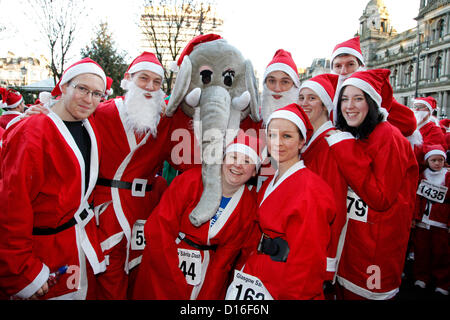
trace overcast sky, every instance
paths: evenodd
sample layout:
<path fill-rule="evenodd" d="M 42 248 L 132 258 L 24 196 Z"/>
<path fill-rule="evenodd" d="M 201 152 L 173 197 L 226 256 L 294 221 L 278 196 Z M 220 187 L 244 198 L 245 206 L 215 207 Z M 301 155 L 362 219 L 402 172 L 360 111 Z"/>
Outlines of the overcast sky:
<path fill-rule="evenodd" d="M 354 36 L 359 27 L 359 20 L 369 0 L 347 0 L 343 1 L 329 0 L 216 0 L 219 15 L 224 19 L 223 35 L 226 40 L 240 50 L 244 56 L 252 61 L 255 68 L 259 73 L 263 71 L 277 49 L 282 48 L 291 52 L 298 67 L 308 68 L 314 58 L 329 57 L 335 45 Z M 77 41 L 72 51 L 72 59 L 79 59 L 80 48 L 89 43 L 99 22 L 107 19 L 118 49 L 127 52 L 127 63 L 142 51 L 139 47 L 139 30 L 137 25 L 141 9 L 141 0 L 88 0 L 90 25 L 85 25 L 77 37 Z M 8 49 L 17 55 L 48 54 L 46 44 L 39 34 L 35 25 L 29 21 L 31 12 L 27 12 L 26 0 L 0 0 L 0 22 L 8 28 L 0 34 L 0 56 L 4 56 Z M 419 0 L 385 0 L 393 26 L 400 32 L 416 26 L 414 18 L 418 15 Z"/>

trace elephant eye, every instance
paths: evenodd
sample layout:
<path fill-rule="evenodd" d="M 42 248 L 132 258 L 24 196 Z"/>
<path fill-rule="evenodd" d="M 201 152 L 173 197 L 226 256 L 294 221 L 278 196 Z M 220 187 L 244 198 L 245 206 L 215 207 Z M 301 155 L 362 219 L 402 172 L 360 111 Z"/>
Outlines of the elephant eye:
<path fill-rule="evenodd" d="M 230 87 L 232 86 L 235 74 L 236 73 L 232 70 L 226 70 L 222 75 L 224 79 L 224 83 L 225 85 Z"/>
<path fill-rule="evenodd" d="M 210 83 L 211 81 L 213 72 L 210 70 L 204 70 L 200 72 L 202 83 L 205 84 L 205 85 Z"/>

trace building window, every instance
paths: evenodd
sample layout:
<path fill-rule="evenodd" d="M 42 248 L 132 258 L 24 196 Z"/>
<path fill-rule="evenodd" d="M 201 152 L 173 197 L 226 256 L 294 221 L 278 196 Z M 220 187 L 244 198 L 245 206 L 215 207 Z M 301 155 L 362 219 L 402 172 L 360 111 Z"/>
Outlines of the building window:
<path fill-rule="evenodd" d="M 439 38 L 443 38 L 444 36 L 444 19 L 441 19 L 438 23 L 437 29 L 438 31 L 438 36 Z"/>
<path fill-rule="evenodd" d="M 435 73 L 436 79 L 439 79 L 442 73 L 442 60 L 440 56 L 439 55 L 436 59 L 435 64 Z"/>
<path fill-rule="evenodd" d="M 394 69 L 391 74 L 391 83 L 392 87 L 396 87 L 397 85 L 397 73 L 398 73 L 397 69 Z"/>

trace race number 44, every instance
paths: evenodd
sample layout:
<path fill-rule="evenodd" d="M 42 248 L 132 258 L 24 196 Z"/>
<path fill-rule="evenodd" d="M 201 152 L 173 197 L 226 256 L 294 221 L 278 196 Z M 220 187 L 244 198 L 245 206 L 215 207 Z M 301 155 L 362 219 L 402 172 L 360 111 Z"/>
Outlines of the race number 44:
<path fill-rule="evenodd" d="M 201 255 L 200 251 L 195 250 L 191 250 L 178 248 L 179 268 L 183 273 L 185 277 L 188 284 L 195 286 L 201 283 L 201 270 L 202 266 L 201 262 Z"/>

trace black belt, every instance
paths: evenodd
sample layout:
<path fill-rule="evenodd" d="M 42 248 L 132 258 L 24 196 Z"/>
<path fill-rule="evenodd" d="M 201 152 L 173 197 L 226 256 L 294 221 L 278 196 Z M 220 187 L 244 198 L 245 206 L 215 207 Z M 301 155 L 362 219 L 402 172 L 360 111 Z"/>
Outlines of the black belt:
<path fill-rule="evenodd" d="M 63 224 L 55 228 L 33 228 L 32 233 L 32 235 L 41 236 L 53 235 L 63 231 L 70 228 L 76 224 L 77 222 L 74 216 L 70 220 Z M 85 210 L 83 210 L 79 215 L 79 217 L 83 220 L 90 214 Z"/>
<path fill-rule="evenodd" d="M 101 178 L 98 178 L 96 185 L 97 184 L 98 185 L 116 188 L 123 189 L 133 190 L 133 183 L 124 181 L 117 180 L 113 180 Z M 135 189 L 138 191 L 142 191 L 143 184 L 135 184 Z M 145 187 L 145 192 L 148 192 L 152 190 L 152 188 L 151 184 L 147 184 Z"/>
<path fill-rule="evenodd" d="M 199 250 L 205 251 L 209 250 L 213 250 L 214 252 L 217 248 L 217 245 L 209 245 L 211 246 L 205 245 L 201 245 L 196 243 L 189 239 L 185 237 L 181 237 L 180 233 L 177 238 L 185 242 L 189 245 Z"/>
<path fill-rule="evenodd" d="M 287 241 L 279 237 L 273 239 L 268 237 L 264 234 L 263 234 L 260 242 L 258 248 L 258 252 L 269 255 L 273 261 L 280 262 L 286 262 L 290 251 Z"/>

